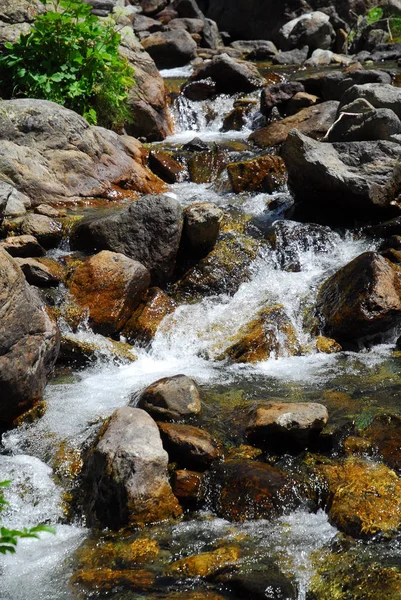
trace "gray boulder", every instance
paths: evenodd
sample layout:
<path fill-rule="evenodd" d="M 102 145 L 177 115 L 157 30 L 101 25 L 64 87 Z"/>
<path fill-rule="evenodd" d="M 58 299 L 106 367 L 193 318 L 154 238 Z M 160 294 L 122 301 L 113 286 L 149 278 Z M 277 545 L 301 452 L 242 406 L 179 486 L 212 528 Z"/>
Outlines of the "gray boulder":
<path fill-rule="evenodd" d="M 26 211 L 31 205 L 30 199 L 24 194 L 20 192 L 12 185 L 0 180 L 0 222 L 3 216 L 10 217 L 16 217 L 25 215 Z"/>
<path fill-rule="evenodd" d="M 192 256 L 200 258 L 204 257 L 211 251 L 215 244 L 220 230 L 220 224 L 224 215 L 223 211 L 214 204 L 209 202 L 199 202 L 191 205 L 185 209 L 184 214 L 183 241 L 185 246 L 190 252 Z"/>
<path fill-rule="evenodd" d="M 200 392 L 195 380 L 184 375 L 175 375 L 177 376 L 163 378 L 153 383 L 144 390 L 140 395 L 137 404 L 138 407 L 144 409 L 154 418 L 160 420 L 180 420 L 200 414 L 201 410 Z M 132 402 L 136 402 L 136 398 L 132 398 Z"/>
<path fill-rule="evenodd" d="M 279 109 L 285 107 L 286 103 L 298 92 L 305 92 L 304 87 L 301 82 L 282 82 L 277 84 L 273 84 L 268 86 L 262 90 L 260 106 L 260 110 L 263 115 L 269 116 L 273 107 L 277 106 Z"/>
<path fill-rule="evenodd" d="M 24 218 L 21 225 L 21 233 L 24 235 L 31 235 L 35 237 L 41 246 L 47 249 L 55 247 L 60 243 L 63 234 L 61 223 L 44 215 L 31 213 Z"/>
<path fill-rule="evenodd" d="M 89 523 L 117 529 L 126 526 L 141 526 L 179 516 L 181 512 L 178 502 L 172 492 L 167 476 L 168 456 L 163 448 L 158 428 L 152 418 L 143 410 L 123 406 L 114 412 L 89 456 L 85 470 L 89 486 Z"/>
<path fill-rule="evenodd" d="M 272 57 L 272 63 L 279 65 L 301 65 L 305 62 L 308 57 L 309 51 L 309 46 L 305 46 L 301 48 L 283 52 L 279 52 L 279 53 Z"/>
<path fill-rule="evenodd" d="M 382 108 L 391 109 L 401 119 L 401 89 L 388 84 L 374 83 L 366 83 L 368 84 L 356 85 L 349 88 L 343 95 L 340 101 L 339 112 L 341 111 L 343 106 L 349 104 L 353 101 L 360 98 L 367 100 L 372 105 L 376 108 Z"/>
<path fill-rule="evenodd" d="M 0 248 L 0 314 L 1 318 L 0 339 L 0 422 L 2 426 L 10 425 L 13 420 L 29 409 L 42 398 L 47 379 L 57 358 L 59 347 L 59 334 L 57 326 L 33 288 L 28 285 L 21 270 L 13 258 L 4 250 Z"/>
<path fill-rule="evenodd" d="M 401 122 L 393 110 L 383 108 L 381 109 L 374 109 L 368 112 L 356 113 L 343 110 L 336 121 L 329 130 L 324 140 L 331 142 L 362 141 L 373 140 L 390 140 L 392 135 L 401 134 Z"/>
<path fill-rule="evenodd" d="M 297 131 L 291 131 L 281 152 L 288 171 L 288 184 L 297 201 L 301 201 L 304 207 L 312 209 L 322 219 L 330 224 L 332 219 L 344 222 L 351 222 L 355 217 L 359 220 L 380 219 L 400 213 L 393 201 L 401 181 L 401 170 L 399 166 L 401 155 L 401 145 L 388 141 L 329 143 L 318 142 Z"/>
<path fill-rule="evenodd" d="M 0 101 L 0 179 L 13 186 L 21 193 L 29 197 L 33 206 L 43 203 L 74 202 L 82 197 L 107 196 L 111 185 L 122 182 L 139 191 L 148 193 L 155 189 L 160 189 L 160 180 L 142 165 L 141 144 L 133 138 L 122 136 L 103 128 L 90 126 L 81 116 L 55 103 L 43 100 L 25 99 Z"/>
<path fill-rule="evenodd" d="M 190 77 L 188 81 L 191 82 L 211 78 L 216 84 L 216 92 L 221 93 L 232 94 L 242 92 L 247 93 L 263 87 L 266 82 L 255 66 L 235 60 L 226 54 L 221 54 L 206 62 L 197 69 Z"/>
<path fill-rule="evenodd" d="M 33 258 L 16 258 L 15 260 L 23 272 L 28 283 L 40 287 L 48 287 L 57 286 L 60 282 L 60 278 L 54 273 L 44 264 Z"/>
<path fill-rule="evenodd" d="M 247 60 L 265 60 L 270 58 L 278 54 L 278 50 L 273 42 L 266 40 L 238 40 L 231 43 L 230 46 L 236 49 L 241 51 L 245 56 Z"/>
<path fill-rule="evenodd" d="M 221 449 L 215 439 L 207 432 L 199 428 L 184 424 L 162 423 L 158 423 L 164 448 L 168 453 L 171 461 L 177 462 L 180 466 L 197 469 L 202 471 L 210 467 L 212 462 L 221 457 Z"/>
<path fill-rule="evenodd" d="M 72 233 L 70 242 L 73 250 L 108 250 L 121 253 L 142 263 L 151 272 L 152 284 L 164 284 L 170 280 L 173 274 L 183 226 L 183 211 L 178 201 L 167 196 L 162 195 L 143 197 L 135 202 L 127 209 L 109 216 L 89 218 L 82 220 Z"/>
<path fill-rule="evenodd" d="M 278 45 L 284 50 L 290 50 L 296 48 L 301 48 L 307 45 L 312 50 L 319 49 L 330 49 L 335 37 L 334 30 L 330 22 L 329 16 L 319 11 L 309 13 L 305 14 L 285 24 L 278 33 L 279 39 Z"/>
<path fill-rule="evenodd" d="M 387 72 L 380 70 L 370 70 L 356 69 L 348 71 L 329 71 L 321 72 L 300 80 L 308 93 L 314 94 L 320 97 L 324 100 L 341 100 L 346 90 L 355 85 L 361 85 L 369 83 L 386 84 L 391 84 L 391 77 Z"/>
<path fill-rule="evenodd" d="M 165 69 L 183 66 L 196 57 L 196 51 L 197 47 L 196 43 L 188 32 L 183 29 L 177 29 L 172 31 L 158 32 L 142 40 L 142 45 L 155 62 L 158 69 Z"/>

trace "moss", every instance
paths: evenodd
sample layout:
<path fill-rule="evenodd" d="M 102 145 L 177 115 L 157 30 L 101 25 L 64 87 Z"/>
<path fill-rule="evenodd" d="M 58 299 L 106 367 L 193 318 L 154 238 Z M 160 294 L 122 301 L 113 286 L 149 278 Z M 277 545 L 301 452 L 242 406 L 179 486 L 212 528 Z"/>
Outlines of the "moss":
<path fill-rule="evenodd" d="M 240 552 L 238 548 L 234 546 L 227 546 L 211 552 L 207 552 L 197 555 L 184 558 L 173 563 L 167 568 L 167 574 L 180 579 L 185 578 L 194 578 L 199 577 L 206 578 L 214 576 L 234 566 L 240 558 Z"/>
<path fill-rule="evenodd" d="M 133 570 L 129 569 L 123 570 L 113 570 L 104 566 L 104 568 L 78 572 L 74 574 L 71 580 L 72 584 L 78 584 L 90 590 L 97 591 L 109 591 L 116 587 L 125 586 L 132 590 L 141 591 L 145 591 L 152 588 L 154 581 L 154 576 L 150 572 L 142 570 Z"/>

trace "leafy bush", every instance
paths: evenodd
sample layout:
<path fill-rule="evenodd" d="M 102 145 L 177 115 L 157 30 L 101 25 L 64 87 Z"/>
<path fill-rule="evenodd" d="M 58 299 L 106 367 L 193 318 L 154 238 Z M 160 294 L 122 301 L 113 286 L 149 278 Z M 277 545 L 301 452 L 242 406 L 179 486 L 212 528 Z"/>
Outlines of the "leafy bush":
<path fill-rule="evenodd" d="M 92 124 L 98 124 L 108 127 L 118 127 L 130 118 L 126 102 L 129 88 L 134 84 L 133 71 L 126 59 L 121 56 L 118 51 L 120 36 L 114 29 L 114 21 L 110 19 L 102 20 L 91 14 L 91 7 L 78 0 L 53 0 L 52 10 L 36 17 L 30 33 L 22 36 L 15 44 L 7 43 L 4 53 L 0 57 L 0 81 L 8 82 L 6 92 L 8 97 L 31 97 L 54 101 L 81 114 Z M 41 0 L 45 5 L 47 0 Z"/>
<path fill-rule="evenodd" d="M 44 532 L 55 533 L 54 529 L 50 527 L 41 525 L 30 528 L 23 528 L 23 530 L 11 530 L 5 527 L 0 527 L 0 553 L 3 554 L 16 552 L 15 548 L 20 538 L 39 538 L 39 533 Z M 4 510 L 8 503 L 0 492 L 0 511 Z M 0 488 L 7 487 L 12 482 L 8 481 L 0 481 Z"/>

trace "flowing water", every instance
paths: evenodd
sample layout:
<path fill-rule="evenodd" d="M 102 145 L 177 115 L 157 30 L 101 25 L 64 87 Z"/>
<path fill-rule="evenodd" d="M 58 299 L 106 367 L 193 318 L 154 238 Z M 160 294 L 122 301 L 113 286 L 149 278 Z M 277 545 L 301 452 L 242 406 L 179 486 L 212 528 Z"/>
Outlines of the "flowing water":
<path fill-rule="evenodd" d="M 228 443 L 236 437 L 231 413 L 253 398 L 307 399 L 325 401 L 331 417 L 340 423 L 360 415 L 367 417 L 385 408 L 397 411 L 397 388 L 401 381 L 399 360 L 392 350 L 397 331 L 383 344 L 359 353 L 345 352 L 334 355 L 317 354 L 313 347 L 313 339 L 304 326 L 305 311 L 314 304 L 319 285 L 332 273 L 364 251 L 372 248 L 372 242 L 350 232 L 332 233 L 330 246 L 305 250 L 295 244 L 291 250 L 300 265 L 297 272 L 281 270 L 280 253 L 263 243 L 251 266 L 249 281 L 242 284 L 234 295 L 220 294 L 189 304 L 182 304 L 162 322 L 150 346 L 133 348 L 138 360 L 130 365 L 116 364 L 108 354 L 107 343 L 97 363 L 86 369 L 61 375 L 50 381 L 46 391 L 47 411 L 41 419 L 7 433 L 3 440 L 4 452 L 0 459 L 0 480 L 11 479 L 13 485 L 4 493 L 10 504 L 3 516 L 4 525 L 17 528 L 43 522 L 55 525 L 57 535 L 43 534 L 40 540 L 21 540 L 16 555 L 1 558 L 0 600 L 40 600 L 103 597 L 101 593 L 89 596 L 80 595 L 70 583 L 77 548 L 95 535 L 86 528 L 83 516 L 77 511 L 68 516 L 65 494 L 74 487 L 56 464 L 61 447 L 73 456 L 88 445 L 104 420 L 118 407 L 125 405 L 145 386 L 162 377 L 181 373 L 194 377 L 203 390 L 204 424 Z M 323 511 L 313 512 L 304 507 L 273 522 L 255 520 L 235 525 L 206 512 L 191 516 L 177 524 L 149 528 L 145 535 L 164 541 L 171 559 L 204 551 L 223 539 L 243 539 L 243 560 L 251 563 L 279 557 L 281 569 L 297 581 L 298 600 L 304 600 L 312 572 L 311 555 L 332 541 L 337 534 Z M 296 332 L 299 344 L 306 349 L 302 356 L 288 356 L 284 347 L 273 356 L 256 364 L 234 365 L 217 359 L 229 345 L 233 335 L 263 307 L 272 304 L 282 304 Z M 202 109 L 180 97 L 175 107 L 176 133 L 165 143 L 174 146 L 197 136 L 208 142 L 223 142 L 228 139 L 247 139 L 253 116 L 242 131 L 220 134 L 222 118 L 232 107 L 233 98 L 221 97 L 217 102 L 204 104 Z M 272 195 L 222 193 L 220 185 L 180 183 L 170 187 L 169 192 L 185 206 L 199 200 L 213 201 L 225 210 L 249 216 L 256 223 L 271 222 L 280 217 L 280 207 L 273 213 L 268 207 L 272 200 L 288 200 L 288 192 Z M 337 406 L 336 392 L 347 393 L 353 402 L 353 409 Z M 100 340 L 83 323 L 76 336 L 83 340 Z M 121 598 L 161 597 L 145 591 L 143 595 L 110 594 L 106 597 Z"/>

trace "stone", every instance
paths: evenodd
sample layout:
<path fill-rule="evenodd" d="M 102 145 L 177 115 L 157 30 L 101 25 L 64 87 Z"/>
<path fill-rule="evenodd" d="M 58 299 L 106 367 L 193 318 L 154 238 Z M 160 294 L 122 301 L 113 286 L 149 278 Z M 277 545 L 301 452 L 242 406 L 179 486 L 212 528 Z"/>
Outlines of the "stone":
<path fill-rule="evenodd" d="M 400 289 L 401 273 L 394 265 L 375 252 L 365 252 L 343 267 L 322 284 L 317 299 L 317 309 L 322 319 L 324 332 L 340 342 L 354 342 L 362 338 L 382 334 L 396 325 L 401 318 L 401 293 Z"/>
<path fill-rule="evenodd" d="M 184 29 L 191 34 L 196 33 L 201 34 L 204 29 L 204 20 L 196 18 L 177 18 L 170 21 L 168 25 L 169 29 Z"/>
<path fill-rule="evenodd" d="M 278 53 L 278 51 L 274 43 L 270 41 L 266 40 L 238 40 L 231 43 L 230 46 L 241 51 L 247 60 L 253 60 L 257 61 L 260 60 L 262 61 L 270 58 Z"/>
<path fill-rule="evenodd" d="M 159 72 L 154 61 L 135 37 L 131 27 L 125 27 L 119 32 L 121 37 L 119 50 L 121 54 L 127 58 L 135 73 L 135 82 L 129 92 L 128 104 L 132 118 L 131 122 L 125 124 L 125 128 L 128 134 L 137 138 L 144 137 L 148 142 L 160 141 L 173 132 L 173 123 L 169 111 L 167 93 L 164 81 Z"/>
<path fill-rule="evenodd" d="M 338 118 L 328 131 L 324 139 L 330 142 L 364 141 L 375 140 L 391 140 L 392 135 L 401 134 L 401 121 L 392 109 L 374 109 L 372 110 L 368 112 L 356 113 L 341 111 Z"/>
<path fill-rule="evenodd" d="M 339 65 L 343 67 L 347 67 L 356 61 L 352 58 L 345 55 L 337 54 L 329 50 L 315 49 L 310 58 L 304 62 L 306 67 L 314 67 L 312 68 L 324 67 L 334 63 Z"/>
<path fill-rule="evenodd" d="M 197 101 L 201 101 L 209 99 L 214 97 L 217 93 L 216 84 L 212 78 L 209 77 L 205 79 L 202 79 L 185 84 L 182 88 L 182 92 L 184 96 L 190 100 Z"/>
<path fill-rule="evenodd" d="M 240 131 L 246 126 L 247 120 L 252 108 L 251 104 L 247 105 L 240 105 L 233 108 L 233 110 L 228 113 L 224 119 L 221 131 Z"/>
<path fill-rule="evenodd" d="M 260 110 L 263 115 L 269 117 L 273 107 L 277 107 L 285 112 L 285 107 L 288 101 L 297 93 L 305 91 L 301 82 L 283 82 L 271 85 L 262 90 L 261 99 Z"/>
<path fill-rule="evenodd" d="M 335 38 L 334 30 L 330 22 L 329 16 L 320 11 L 316 11 L 299 16 L 293 20 L 286 23 L 279 31 L 279 46 L 284 50 L 291 50 L 295 48 L 300 48 L 307 45 L 312 51 L 316 49 L 330 49 Z"/>
<path fill-rule="evenodd" d="M 295 130 L 314 139 L 321 139 L 335 121 L 338 107 L 338 102 L 334 101 L 328 101 L 315 106 L 308 107 L 301 110 L 294 115 L 286 117 L 280 121 L 274 122 L 266 127 L 256 131 L 251 134 L 248 139 L 258 146 L 264 148 L 284 143 L 288 136 L 291 130 Z"/>
<path fill-rule="evenodd" d="M 382 108 L 391 109 L 401 119 L 401 89 L 388 84 L 374 83 L 367 83 L 360 85 L 354 85 L 346 90 L 341 99 L 339 107 L 339 111 L 341 111 L 342 107 L 357 99 L 362 98 L 366 100 L 376 108 Z"/>
<path fill-rule="evenodd" d="M 135 33 L 146 31 L 150 33 L 154 33 L 162 30 L 163 26 L 161 22 L 157 20 L 140 14 L 136 14 L 134 18 L 132 26 Z"/>
<path fill-rule="evenodd" d="M 110 592 L 117 587 L 127 587 L 134 591 L 146 591 L 152 589 L 154 582 L 154 576 L 150 571 L 146 571 L 142 569 L 113 569 L 109 567 L 95 568 L 88 570 L 74 572 L 70 583 L 81 586 L 88 590 L 98 593 L 99 591 Z"/>
<path fill-rule="evenodd" d="M 273 65 L 293 65 L 298 66 L 303 64 L 307 60 L 309 52 L 309 46 L 305 46 L 298 49 L 294 49 L 290 51 L 280 52 L 271 58 Z"/>
<path fill-rule="evenodd" d="M 337 464 L 329 465 L 323 465 L 317 468 L 318 474 L 322 476 L 328 486 L 328 496 L 326 501 L 331 522 L 341 531 L 356 538 L 371 539 L 376 536 L 391 538 L 398 532 L 401 526 L 401 481 L 394 471 L 382 464 L 353 457 L 349 457 Z"/>
<path fill-rule="evenodd" d="M 239 549 L 235 546 L 225 546 L 213 551 L 187 557 L 174 562 L 167 568 L 166 574 L 177 579 L 198 578 L 209 578 L 214 577 L 220 573 L 225 571 L 230 568 L 234 568 L 240 557 Z"/>
<path fill-rule="evenodd" d="M 69 290 L 79 304 L 88 311 L 89 324 L 97 332 L 107 335 L 115 335 L 124 327 L 133 311 L 139 303 L 143 292 L 148 288 L 150 281 L 149 271 L 142 264 L 127 257 L 122 254 L 108 251 L 102 251 L 87 260 L 75 270 L 68 284 Z"/>
<path fill-rule="evenodd" d="M 34 210 L 34 213 L 47 216 L 48 217 L 53 219 L 57 219 L 61 217 L 65 217 L 67 213 L 65 209 L 58 209 L 47 204 L 43 204 L 36 206 Z"/>
<path fill-rule="evenodd" d="M 149 344 L 155 335 L 159 326 L 165 317 L 173 312 L 177 306 L 175 302 L 164 292 L 159 288 L 153 287 L 146 291 L 139 304 L 121 331 L 122 336 L 127 339 L 129 343 L 136 343 Z"/>
<path fill-rule="evenodd" d="M 4 238 L 6 239 L 0 241 L 0 247 L 7 251 L 11 256 L 24 258 L 29 257 L 36 257 L 43 256 L 45 252 L 44 248 L 39 243 L 35 237 L 31 235 L 20 235 Z"/>
<path fill-rule="evenodd" d="M 378 452 L 386 465 L 392 469 L 399 475 L 401 474 L 401 440 L 400 419 L 398 415 L 392 414 L 386 414 L 375 417 L 373 421 L 363 428 L 362 432 L 365 442 L 369 444 L 372 453 L 373 451 Z M 396 347 L 399 351 L 399 346 L 397 343 Z"/>
<path fill-rule="evenodd" d="M 183 470 L 179 469 L 175 471 L 172 484 L 174 495 L 177 497 L 181 504 L 190 505 L 197 505 L 203 500 L 205 495 L 204 476 L 202 473 L 197 472 L 185 469 Z"/>
<path fill-rule="evenodd" d="M 200 414 L 201 410 L 200 392 L 195 380 L 184 375 L 175 375 L 177 376 L 163 378 L 155 382 L 149 386 L 141 393 L 137 402 L 138 407 L 147 411 L 150 415 L 156 419 L 165 421 L 186 419 Z M 130 402 L 135 402 L 137 398 L 133 398 Z"/>
<path fill-rule="evenodd" d="M 181 510 L 168 482 L 167 471 L 168 457 L 162 446 L 159 431 L 156 424 L 146 412 L 138 408 L 123 407 L 116 410 L 101 431 L 98 441 L 92 448 L 85 467 L 85 476 L 89 485 L 89 522 L 93 524 L 98 523 L 103 527 L 117 529 L 126 526 L 140 526 L 181 516 Z"/>
<path fill-rule="evenodd" d="M 316 349 L 319 353 L 330 354 L 337 353 L 342 351 L 341 345 L 332 338 L 328 338 L 324 336 L 317 336 L 315 341 L 316 345 Z"/>
<path fill-rule="evenodd" d="M 153 15 L 158 13 L 164 9 L 167 5 L 168 1 L 166 0 L 141 0 L 140 5 L 144 14 L 147 15 Z"/>
<path fill-rule="evenodd" d="M 26 210 L 31 207 L 31 201 L 28 196 L 20 192 L 12 185 L 4 181 L 0 181 L 0 220 L 4 217 L 18 217 L 26 214 Z"/>
<path fill-rule="evenodd" d="M 21 225 L 21 233 L 24 235 L 30 235 L 35 237 L 41 246 L 47 249 L 58 246 L 63 236 L 62 227 L 59 222 L 44 215 L 34 214 L 31 213 L 25 217 Z"/>
<path fill-rule="evenodd" d="M 252 410 L 246 430 L 247 439 L 256 446 L 269 448 L 276 453 L 283 453 L 289 450 L 301 451 L 315 443 L 320 433 L 328 420 L 328 411 L 323 404 L 298 402 L 300 403 L 271 403 L 260 405 Z"/>
<path fill-rule="evenodd" d="M 288 184 L 297 201 L 302 203 L 307 210 L 322 222 L 336 222 L 351 223 L 355 217 L 360 221 L 373 219 L 377 220 L 392 216 L 399 213 L 395 199 L 400 182 L 401 174 L 398 167 L 401 154 L 400 144 L 386 141 L 352 142 L 330 144 L 316 141 L 298 131 L 291 131 L 281 152 L 288 171 Z"/>
<path fill-rule="evenodd" d="M 72 111 L 52 102 L 34 99 L 16 99 L 0 101 L 0 178 L 13 185 L 22 193 L 29 197 L 33 206 L 44 203 L 72 203 L 83 197 L 92 197 L 107 196 L 111 185 L 123 183 L 125 187 L 145 193 L 159 190 L 165 185 L 143 165 L 142 146 L 137 140 L 128 136 L 120 136 L 112 131 L 103 128 L 90 126 L 82 117 Z M 107 161 L 98 158 L 107 156 Z"/>
<path fill-rule="evenodd" d="M 248 93 L 263 87 L 265 85 L 265 81 L 255 66 L 235 60 L 226 54 L 221 54 L 214 57 L 211 61 L 207 61 L 192 73 L 188 81 L 190 82 L 202 80 L 210 78 L 215 82 L 217 94 L 235 94 L 241 92 Z"/>
<path fill-rule="evenodd" d="M 71 248 L 77 250 L 108 250 L 121 253 L 143 264 L 150 271 L 152 285 L 162 285 L 171 279 L 173 274 L 183 226 L 183 209 L 178 201 L 165 195 L 143 197 L 131 204 L 129 208 L 118 212 L 110 216 L 90 217 L 79 222 L 77 226 L 73 231 L 70 240 Z"/>
<path fill-rule="evenodd" d="M 351 69 L 344 71 L 334 70 L 319 72 L 301 80 L 307 92 L 321 97 L 324 101 L 335 100 L 341 101 L 341 106 L 343 105 L 342 98 L 346 91 L 353 86 L 371 83 L 375 83 L 385 85 L 391 83 L 391 76 L 386 72 L 382 70 L 368 69 Z"/>
<path fill-rule="evenodd" d="M 23 273 L 13 258 L 4 250 L 0 248 L 0 315 L 1 321 L 0 344 L 0 423 L 4 426 L 9 426 L 13 420 L 32 407 L 41 400 L 47 379 L 52 370 L 58 354 L 60 341 L 58 327 L 36 292 L 25 280 Z"/>
<path fill-rule="evenodd" d="M 142 40 L 142 44 L 145 49 L 154 60 L 158 69 L 166 69 L 183 66 L 196 57 L 196 43 L 188 32 L 183 29 L 176 29 L 173 31 L 158 32 Z"/>
<path fill-rule="evenodd" d="M 28 283 L 40 287 L 49 287 L 56 286 L 60 283 L 60 279 L 48 266 L 33 258 L 16 258 L 15 260 L 23 272 Z"/>
<path fill-rule="evenodd" d="M 59 355 L 57 361 L 58 364 L 65 364 L 71 366 L 75 369 L 89 366 L 99 360 L 110 360 L 111 357 L 116 365 L 129 364 L 137 360 L 136 355 L 132 352 L 133 348 L 128 344 L 108 338 L 101 337 L 101 340 L 87 341 L 87 339 L 81 339 L 79 334 L 66 334 L 62 335 Z"/>
<path fill-rule="evenodd" d="M 196 0 L 174 0 L 172 3 L 172 8 L 178 13 L 179 17 L 184 18 L 192 18 L 203 19 L 204 16 L 197 3 Z"/>
<path fill-rule="evenodd" d="M 230 188 L 235 193 L 241 193 L 245 191 L 252 192 L 266 192 L 271 194 L 283 188 L 286 182 L 287 177 L 285 165 L 281 157 L 274 155 L 264 155 L 244 161 L 228 164 L 226 168 L 228 175 Z"/>
<path fill-rule="evenodd" d="M 185 166 L 173 158 L 168 153 L 156 150 L 152 150 L 149 154 L 149 168 L 159 177 L 168 183 L 174 183 L 181 182 L 185 179 L 186 171 Z"/>
<path fill-rule="evenodd" d="M 231 336 L 228 347 L 216 358 L 220 360 L 229 359 L 236 363 L 256 363 L 273 357 L 286 356 L 293 356 L 299 354 L 300 349 L 296 331 L 290 319 L 286 313 L 282 305 L 277 304 L 260 310 L 253 318 L 241 327 L 238 332 Z"/>
<path fill-rule="evenodd" d="M 214 204 L 209 202 L 198 202 L 187 207 L 184 211 L 183 243 L 185 248 L 189 249 L 191 256 L 201 258 L 205 256 L 212 250 L 216 243 L 219 233 L 222 220 L 224 215 L 223 211 Z"/>
<path fill-rule="evenodd" d="M 282 514 L 284 510 L 289 510 L 297 505 L 301 499 L 296 497 L 295 483 L 286 473 L 274 467 L 264 463 L 250 460 L 231 460 L 224 463 L 220 463 L 215 466 L 211 475 L 212 495 L 216 512 L 219 517 L 232 521 L 244 521 L 250 519 L 275 519 Z"/>
<path fill-rule="evenodd" d="M 196 427 L 184 424 L 166 423 L 158 422 L 163 446 L 168 453 L 170 462 L 175 462 L 182 467 L 194 468 L 203 471 L 209 468 L 214 461 L 222 457 L 221 447 L 215 439 L 208 433 Z"/>

